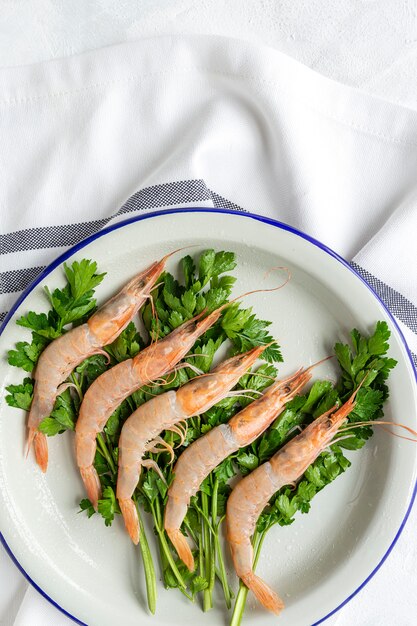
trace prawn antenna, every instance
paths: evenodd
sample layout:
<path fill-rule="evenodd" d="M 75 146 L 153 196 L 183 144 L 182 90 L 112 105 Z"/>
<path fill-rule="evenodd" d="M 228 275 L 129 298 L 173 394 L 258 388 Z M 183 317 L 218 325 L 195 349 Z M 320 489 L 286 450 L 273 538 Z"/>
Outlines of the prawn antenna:
<path fill-rule="evenodd" d="M 176 366 L 169 372 L 167 374 L 166 378 L 162 377 L 149 382 L 150 386 L 155 387 L 159 387 L 174 384 L 177 378 L 179 370 L 188 368 L 189 369 L 196 374 L 197 377 L 201 376 L 205 373 L 201 369 L 192 364 L 185 361 Z M 170 380 L 169 377 L 172 373 L 174 375 Z M 150 392 L 146 392 L 152 395 L 159 395 L 157 394 L 153 394 Z M 198 356 L 210 356 L 208 355 L 195 355 Z"/>
<path fill-rule="evenodd" d="M 245 356 L 253 352 L 258 349 L 262 348 L 260 351 L 261 354 L 265 349 L 278 342 L 274 340 L 266 344 L 254 346 L 252 349 L 245 353 L 236 354 L 225 361 L 221 363 L 213 370 L 205 373 L 201 373 L 201 374 L 192 378 L 188 383 L 204 377 L 215 376 L 219 375 L 219 370 L 223 367 L 225 363 L 231 359 L 238 356 Z M 197 357 L 204 356 L 199 354 L 198 354 Z"/>
<path fill-rule="evenodd" d="M 245 398 L 253 401 L 255 399 L 253 396 L 249 395 L 250 393 L 257 394 L 261 398 L 264 394 L 260 391 L 253 389 L 236 389 L 238 390 L 229 391 L 229 393 L 224 397 L 229 398 L 235 397 L 238 398 Z"/>
<path fill-rule="evenodd" d="M 273 268 L 270 270 L 275 269 L 285 270 L 287 272 L 287 276 L 284 282 L 276 287 L 270 288 L 259 289 L 251 290 L 237 296 L 225 303 L 216 310 L 216 312 L 220 312 L 227 307 L 239 300 L 249 295 L 260 293 L 264 293 L 277 291 L 284 287 L 291 279 L 291 272 L 288 267 L 282 266 L 275 268 Z"/>
<path fill-rule="evenodd" d="M 417 432 L 411 428 L 401 423 L 387 421 L 375 420 L 369 420 L 367 421 L 350 423 L 345 426 L 337 431 L 340 433 L 346 433 L 343 437 L 343 439 L 349 439 L 348 432 L 356 428 L 367 426 L 373 427 L 378 425 L 382 427 L 385 431 L 394 436 L 417 443 Z M 389 430 L 386 426 L 395 426 L 403 429 L 410 433 L 414 438 L 403 436 L 405 435 L 400 435 Z M 337 438 L 333 441 L 336 443 L 341 440 L 342 438 Z"/>
<path fill-rule="evenodd" d="M 310 372 L 314 368 L 318 366 L 324 362 L 334 357 L 334 355 L 330 355 L 314 363 L 305 369 L 301 367 L 293 373 L 282 379 L 262 373 L 257 370 L 249 372 L 246 376 L 256 376 L 278 382 L 281 384 L 289 383 L 301 375 Z"/>
<path fill-rule="evenodd" d="M 311 371 L 314 368 L 329 360 L 336 357 L 334 356 L 336 355 L 329 355 L 312 364 L 303 371 L 307 372 Z"/>
<path fill-rule="evenodd" d="M 332 415 L 332 419 L 339 418 L 342 413 L 344 413 L 346 418 L 353 410 L 356 404 L 355 400 L 358 393 L 368 377 L 370 373 L 369 371 L 363 378 L 357 388 L 353 392 L 347 400 L 340 406 L 336 410 L 334 415 Z M 337 431 L 340 432 L 340 429 Z"/>
<path fill-rule="evenodd" d="M 168 253 L 161 259 L 161 263 L 165 263 L 170 257 L 177 253 L 190 248 L 200 247 L 200 245 L 198 244 L 189 244 L 189 245 L 178 248 Z"/>
<path fill-rule="evenodd" d="M 150 353 L 152 353 L 152 348 L 158 341 L 159 318 L 156 309 L 153 295 L 151 293 L 145 297 L 150 300 L 152 314 L 152 318 L 150 323 L 151 327 L 149 331 L 149 335 L 151 339 L 151 342 L 148 348 Z M 144 376 L 148 383 L 151 383 L 152 381 L 148 376 L 147 370 L 149 369 L 145 366 Z M 151 326 L 155 325 L 156 328 Z M 150 358 L 147 362 L 148 365 Z"/>

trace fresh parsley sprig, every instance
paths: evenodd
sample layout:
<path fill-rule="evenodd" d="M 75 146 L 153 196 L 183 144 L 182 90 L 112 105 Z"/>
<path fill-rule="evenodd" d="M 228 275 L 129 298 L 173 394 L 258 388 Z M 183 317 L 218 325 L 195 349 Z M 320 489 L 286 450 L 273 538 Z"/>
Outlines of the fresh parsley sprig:
<path fill-rule="evenodd" d="M 154 297 L 154 302 L 149 302 L 143 307 L 142 316 L 146 328 L 154 339 L 163 337 L 189 319 L 205 310 L 209 313 L 227 302 L 236 279 L 231 276 L 219 276 L 225 272 L 233 270 L 236 266 L 235 254 L 231 252 L 219 252 L 209 249 L 201 254 L 197 268 L 192 257 L 188 255 L 181 260 L 181 265 L 184 281 L 182 285 L 170 272 L 164 272 L 158 282 L 160 288 Z"/>
<path fill-rule="evenodd" d="M 33 396 L 33 390 L 34 384 L 32 379 L 28 377 L 23 379 L 22 384 L 14 385 L 10 385 L 6 387 L 8 393 L 5 398 L 8 405 L 14 407 L 28 411 L 31 405 Z"/>
<path fill-rule="evenodd" d="M 362 383 L 356 397 L 356 405 L 348 418 L 348 423 L 377 420 L 383 416 L 383 405 L 389 394 L 386 380 L 396 361 L 388 356 L 390 331 L 385 321 L 379 321 L 372 334 L 367 337 L 354 328 L 350 334 L 351 344 L 336 343 L 334 349 L 340 368 L 341 377 L 335 388 L 329 381 L 318 381 L 314 383 L 309 393 L 295 398 L 287 404 L 286 409 L 266 433 L 247 450 L 240 450 L 236 460 L 243 475 L 247 470 L 245 463 L 240 461 L 240 457 L 246 458 L 244 454 L 251 454 L 251 463 L 255 466 L 269 458 L 292 436 L 296 435 L 295 427 L 308 423 L 334 406 L 345 402 L 355 389 Z M 286 486 L 277 492 L 258 520 L 257 527 L 253 540 L 255 559 L 256 564 L 264 538 L 270 528 L 275 525 L 285 526 L 293 523 L 297 512 L 308 513 L 311 506 L 311 499 L 350 467 L 351 461 L 343 454 L 343 449 L 354 450 L 360 449 L 372 435 L 372 429 L 369 425 L 364 427 L 352 429 L 351 433 L 344 428 L 343 441 L 335 439 L 329 450 L 323 452 L 307 470 L 295 488 Z M 242 583 L 240 585 L 230 626 L 237 626 L 240 622 L 246 602 L 247 588 Z"/>
<path fill-rule="evenodd" d="M 223 305 L 229 300 L 236 278 L 223 274 L 236 268 L 235 253 L 222 251 L 218 253 L 211 249 L 202 253 L 198 262 L 198 269 L 191 256 L 187 255 L 181 262 L 184 283 L 182 285 L 170 272 L 165 272 L 160 278 L 158 290 L 153 302 L 149 302 L 144 306 L 142 314 L 146 329 L 154 339 L 165 336 L 184 322 L 205 310 L 209 313 Z M 257 319 L 251 308 L 243 309 L 239 303 L 231 303 L 225 310 L 218 324 L 202 337 L 196 345 L 206 344 L 209 338 L 222 343 L 227 338 L 231 341 L 235 354 L 244 352 L 255 346 L 264 345 L 274 340 L 267 330 L 271 323 L 267 321 Z M 267 347 L 262 358 L 270 362 L 279 362 L 283 360 L 278 344 Z M 212 363 L 206 358 L 207 371 Z"/>
<path fill-rule="evenodd" d="M 67 282 L 62 289 L 55 288 L 52 293 L 46 286 L 45 290 L 52 307 L 47 313 L 30 311 L 17 320 L 17 324 L 32 331 L 32 343 L 26 341 L 18 342 L 15 350 L 8 351 L 8 364 L 21 368 L 28 372 L 32 372 L 44 348 L 53 340 L 65 333 L 68 325 L 81 323 L 96 309 L 96 301 L 94 297 L 94 290 L 103 280 L 105 273 L 97 274 L 97 263 L 83 258 L 82 262 L 74 261 L 70 267 L 64 263 L 64 271 Z M 74 430 L 75 423 L 82 394 L 95 377 L 105 370 L 105 358 L 94 356 L 84 361 L 71 376 L 71 381 L 79 391 L 78 397 L 72 396 L 68 390 L 58 396 L 52 413 L 44 419 L 40 425 L 40 430 L 50 436 L 62 433 L 66 430 Z M 7 389 L 6 401 L 9 405 L 29 411 L 33 395 L 33 379 L 26 377 L 20 385 L 8 385 Z"/>
<path fill-rule="evenodd" d="M 166 486 L 153 470 L 143 471 L 136 495 L 139 504 L 153 516 L 154 526 L 159 538 L 165 585 L 170 588 L 176 587 L 193 597 L 201 590 L 205 609 L 211 608 L 214 581 L 216 577 L 221 581 L 228 607 L 231 603 L 231 595 L 218 536 L 213 537 L 208 526 L 214 510 L 213 529 L 219 524 L 219 515 L 223 517 L 230 488 L 227 482 L 235 470 L 231 459 L 227 459 L 216 471 L 202 491 L 202 496 L 195 499 L 187 517 L 187 532 L 192 533 L 197 545 L 196 561 L 200 564 L 195 573 L 187 574 L 172 552 L 163 530 L 163 512 L 166 502 Z M 189 255 L 181 260 L 182 280 L 167 272 L 161 275 L 152 300 L 142 308 L 142 317 L 150 339 L 164 336 L 186 320 L 205 310 L 208 312 L 229 301 L 235 278 L 221 273 L 234 269 L 236 263 L 234 253 L 209 250 L 204 252 L 196 262 Z M 205 372 L 209 371 L 217 351 L 227 340 L 231 341 L 233 353 L 246 351 L 252 346 L 266 343 L 273 339 L 264 330 L 270 323 L 257 320 L 251 309 L 243 310 L 235 303 L 227 307 L 219 322 L 198 339 L 186 361 Z M 108 461 L 116 465 L 117 445 L 121 427 L 128 414 L 147 400 L 170 389 L 176 389 L 197 374 L 187 369 L 180 369 L 176 374 L 167 377 L 167 384 L 148 385 L 133 393 L 109 419 L 103 436 L 107 449 L 105 454 L 103 447 L 96 452 L 95 465 L 103 485 L 115 489 L 116 477 Z M 239 405 L 239 398 L 226 398 L 206 413 L 189 420 L 186 438 L 182 446 L 176 449 L 177 455 L 188 445 L 213 426 L 229 419 L 246 401 L 243 396 Z M 259 369 L 259 374 L 243 377 L 238 386 L 244 392 L 249 388 L 260 390 L 270 382 L 265 376 L 277 374 L 274 367 L 266 364 Z M 169 454 L 161 453 L 148 455 L 157 462 L 168 484 L 173 480 Z M 179 435 L 170 432 L 165 434 L 165 440 L 173 446 L 180 445 Z M 116 352 L 112 347 L 107 351 L 119 362 L 130 351 Z M 275 360 L 282 359 L 277 345 L 270 355 Z M 88 503 L 82 501 L 81 508 L 91 514 Z"/>
<path fill-rule="evenodd" d="M 97 274 L 97 266 L 96 262 L 84 259 L 80 262 L 74 261 L 70 267 L 64 263 L 64 268 L 67 284 L 61 289 L 56 289 L 51 293 L 47 286 L 45 290 L 52 308 L 48 313 L 37 313 L 30 311 L 16 321 L 17 325 L 32 330 L 32 342 L 18 342 L 15 350 L 8 351 L 8 364 L 21 368 L 28 372 L 32 371 L 41 353 L 48 343 L 65 332 L 65 326 L 83 321 L 92 312 L 96 305 L 94 297 L 94 290 L 103 280 L 105 273 Z"/>

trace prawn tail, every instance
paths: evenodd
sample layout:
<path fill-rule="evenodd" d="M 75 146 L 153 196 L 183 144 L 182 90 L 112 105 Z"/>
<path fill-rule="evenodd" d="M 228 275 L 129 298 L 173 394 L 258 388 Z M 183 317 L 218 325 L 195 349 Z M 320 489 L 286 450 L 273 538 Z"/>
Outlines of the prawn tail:
<path fill-rule="evenodd" d="M 123 515 L 125 525 L 130 537 L 136 546 L 139 542 L 140 537 L 139 528 L 139 523 L 137 511 L 135 503 L 132 499 L 119 499 L 119 503 L 122 515 Z"/>
<path fill-rule="evenodd" d="M 193 555 L 186 539 L 181 530 L 177 529 L 165 529 L 180 558 L 187 567 L 191 573 L 194 571 L 195 565 Z"/>
<path fill-rule="evenodd" d="M 48 464 L 48 447 L 46 435 L 35 428 L 31 427 L 30 426 L 29 431 L 27 447 L 27 456 L 33 444 L 34 448 L 36 461 L 43 473 L 46 473 Z"/>
<path fill-rule="evenodd" d="M 101 484 L 96 470 L 93 465 L 86 467 L 80 467 L 80 473 L 86 489 L 87 495 L 95 510 L 97 511 L 98 507 L 98 501 L 102 495 Z"/>
<path fill-rule="evenodd" d="M 249 572 L 249 573 L 241 577 L 244 584 L 251 590 L 262 605 L 267 609 L 277 615 L 283 610 L 284 604 L 282 600 L 260 577 L 256 576 L 253 572 Z"/>
<path fill-rule="evenodd" d="M 38 432 L 36 428 L 32 427 L 29 427 L 28 431 L 28 435 L 26 449 L 26 459 L 28 456 L 31 448 L 37 432 Z"/>

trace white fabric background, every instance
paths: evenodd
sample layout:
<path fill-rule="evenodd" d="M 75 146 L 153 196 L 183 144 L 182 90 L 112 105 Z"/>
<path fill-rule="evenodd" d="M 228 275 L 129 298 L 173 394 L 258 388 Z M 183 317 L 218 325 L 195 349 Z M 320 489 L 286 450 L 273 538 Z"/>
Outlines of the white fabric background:
<path fill-rule="evenodd" d="M 199 33 L 231 36 L 271 46 L 284 52 L 320 73 L 345 84 L 353 85 L 388 100 L 417 109 L 417 0 L 257 0 L 74 0 L 70 3 L 65 0 L 0 0 L 0 66 L 19 65 L 72 55 L 103 46 L 146 36 Z"/>
<path fill-rule="evenodd" d="M 241 37 L 281 48 L 327 76 L 360 87 L 361 91 L 339 85 L 267 48 L 227 40 L 191 38 L 151 40 L 110 48 L 66 61 L 0 71 L 0 123 L 2 143 L 0 154 L 0 212 L 2 233 L 38 225 L 52 225 L 109 216 L 137 189 L 174 180 L 203 179 L 210 188 L 246 209 L 271 215 L 300 227 L 358 263 L 416 303 L 417 295 L 411 268 L 416 267 L 417 255 L 412 235 L 416 230 L 417 113 L 417 85 L 411 78 L 417 62 L 415 21 L 416 9 L 413 3 L 367 2 L 339 3 L 337 7 L 325 2 L 304 3 L 295 10 L 293 3 L 263 2 L 263 11 L 253 9 L 253 3 L 229 2 L 222 11 L 218 2 L 119 2 L 63 3 L 39 1 L 31 2 L 0 4 L 3 21 L 0 42 L 0 64 L 13 66 L 66 55 L 154 32 L 212 32 Z M 417 543 L 413 534 L 414 514 L 391 557 L 367 587 L 334 620 L 339 625 L 414 624 L 417 605 L 415 594 Z M 30 589 L 25 596 L 26 584 L 4 554 L 0 552 L 0 624 L 35 625 L 69 623 Z M 49 262 L 60 250 L 52 249 L 4 255 L 1 270 L 39 266 Z M 0 311 L 7 310 L 15 295 L 0 295 Z M 416 336 L 404 326 L 412 350 L 417 351 Z M 395 252 L 395 262 L 387 257 L 387 250 Z"/>

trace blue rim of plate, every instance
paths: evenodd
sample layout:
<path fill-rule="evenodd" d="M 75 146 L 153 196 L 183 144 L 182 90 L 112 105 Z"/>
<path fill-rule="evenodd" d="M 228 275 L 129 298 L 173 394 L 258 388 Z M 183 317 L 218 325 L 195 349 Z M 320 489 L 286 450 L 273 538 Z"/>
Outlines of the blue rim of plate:
<path fill-rule="evenodd" d="M 23 292 L 9 311 L 0 327 L 0 336 L 20 305 L 39 283 L 55 269 L 76 252 L 80 250 L 95 240 L 109 233 L 136 222 L 160 216 L 181 213 L 205 213 L 237 215 L 244 218 L 256 220 L 296 235 L 317 247 L 338 261 L 361 281 L 368 289 L 382 306 L 402 340 L 417 383 L 417 371 L 406 341 L 395 319 L 382 300 L 370 285 L 365 281 L 363 277 L 354 270 L 345 259 L 323 243 L 303 232 L 287 224 L 271 218 L 248 212 L 239 212 L 234 210 L 219 208 L 186 207 L 161 210 L 134 217 L 121 221 L 98 232 L 88 237 L 71 247 L 52 262 L 41 273 Z M 417 481 L 412 493 L 410 502 L 402 522 L 392 542 L 378 564 L 364 581 L 345 600 L 329 613 L 311 626 L 318 626 L 337 612 L 351 600 L 355 595 L 361 591 L 381 567 L 391 552 L 403 530 L 409 516 L 417 494 Z M 0 540 L 11 559 L 30 584 L 47 600 L 55 607 L 76 623 L 82 626 L 88 626 L 55 602 L 46 592 L 42 590 L 23 568 L 9 547 L 2 533 L 0 531 Z"/>

